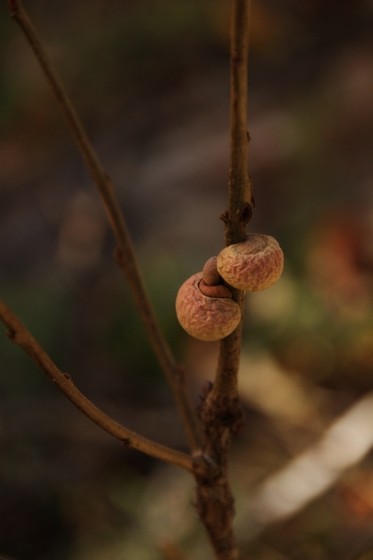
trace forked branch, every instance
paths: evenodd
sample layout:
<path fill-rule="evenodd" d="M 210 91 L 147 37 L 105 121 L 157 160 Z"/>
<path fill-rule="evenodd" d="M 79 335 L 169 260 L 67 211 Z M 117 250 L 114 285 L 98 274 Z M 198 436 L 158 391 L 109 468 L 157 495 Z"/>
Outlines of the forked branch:
<path fill-rule="evenodd" d="M 63 392 L 88 416 L 107 431 L 130 446 L 174 464 L 194 473 L 197 484 L 197 507 L 201 520 L 207 530 L 217 560 L 237 560 L 239 555 L 233 531 L 234 502 L 228 479 L 227 464 L 228 452 L 233 434 L 239 429 L 242 420 L 237 388 L 237 376 L 241 344 L 242 324 L 228 337 L 221 341 L 219 359 L 215 382 L 201 406 L 200 414 L 204 430 L 201 452 L 199 432 L 184 384 L 183 372 L 177 364 L 160 330 L 141 278 L 130 238 L 111 181 L 99 161 L 85 133 L 78 117 L 44 50 L 28 17 L 18 0 L 8 0 L 11 12 L 23 31 L 63 111 L 79 149 L 102 197 L 117 244 L 117 261 L 125 273 L 152 345 L 169 382 L 181 412 L 190 445 L 194 452 L 193 463 L 189 456 L 148 441 L 114 422 L 83 396 L 73 384 L 69 376 L 61 372 L 27 331 L 3 304 L 0 305 L 3 322 L 7 325 L 12 339 L 28 353 L 56 383 Z M 250 0 L 232 0 L 231 52 L 231 140 L 228 209 L 223 218 L 225 225 L 225 245 L 236 243 L 245 239 L 247 225 L 251 218 L 254 205 L 251 186 L 247 168 L 248 145 L 247 120 L 247 71 L 249 18 Z M 243 292 L 235 289 L 234 298 L 243 310 Z"/>
<path fill-rule="evenodd" d="M 12 16 L 19 25 L 45 76 L 62 110 L 76 144 L 91 175 L 100 193 L 117 245 L 116 255 L 118 264 L 124 272 L 143 323 L 148 337 L 173 393 L 174 398 L 180 411 L 190 448 L 194 450 L 199 447 L 199 432 L 194 412 L 185 386 L 184 371 L 176 361 L 168 344 L 162 333 L 144 284 L 138 265 L 131 238 L 126 225 L 111 179 L 103 167 L 86 133 L 78 115 L 61 81 L 53 67 L 42 44 L 38 34 L 20 1 L 16 0 L 8 0 L 9 8 Z"/>

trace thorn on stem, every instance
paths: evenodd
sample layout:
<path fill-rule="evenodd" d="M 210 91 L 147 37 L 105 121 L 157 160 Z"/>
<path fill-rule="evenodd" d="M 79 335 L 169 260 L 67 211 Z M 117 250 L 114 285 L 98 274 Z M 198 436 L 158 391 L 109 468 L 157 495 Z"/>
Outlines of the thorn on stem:
<path fill-rule="evenodd" d="M 226 225 L 229 221 L 229 213 L 228 211 L 224 211 L 220 216 L 220 218 Z"/>

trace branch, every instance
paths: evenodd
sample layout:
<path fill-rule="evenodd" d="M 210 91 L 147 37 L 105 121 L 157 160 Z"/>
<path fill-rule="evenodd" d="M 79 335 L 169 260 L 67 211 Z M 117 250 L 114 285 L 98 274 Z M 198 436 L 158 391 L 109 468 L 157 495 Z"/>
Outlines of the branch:
<path fill-rule="evenodd" d="M 247 233 L 247 225 L 251 218 L 254 207 L 252 188 L 248 173 L 248 149 L 249 137 L 247 129 L 248 117 L 248 56 L 250 0 L 234 0 L 232 7 L 231 32 L 231 61 L 230 65 L 231 79 L 230 89 L 231 113 L 231 133 L 229 191 L 228 210 L 224 217 L 225 227 L 225 244 L 228 245 L 245 240 Z M 221 341 L 217 374 L 211 398 L 218 400 L 231 394 L 231 402 L 237 401 L 237 375 L 239 363 L 242 332 L 242 321 L 237 329 L 228 337 Z M 233 290 L 233 299 L 238 302 L 243 313 L 244 293 L 239 290 Z"/>
<path fill-rule="evenodd" d="M 242 321 L 236 330 L 220 342 L 220 352 L 215 382 L 201 406 L 200 415 L 204 425 L 204 435 L 203 456 L 206 467 L 210 466 L 209 474 L 203 473 L 199 475 L 196 465 L 197 493 L 197 506 L 201 520 L 207 529 L 217 560 L 237 560 L 239 555 L 232 526 L 234 517 L 234 501 L 228 479 L 227 458 L 232 436 L 242 426 L 242 413 L 238 395 L 237 381 L 242 332 Z M 228 210 L 223 217 L 225 224 L 225 241 L 226 245 L 243 241 L 246 237 L 246 227 L 251 218 L 254 205 L 251 186 L 247 169 L 248 144 L 247 121 L 247 95 L 248 91 L 247 78 L 249 13 L 250 0 L 232 0 L 231 42 L 231 137 Z M 237 290 L 232 290 L 234 299 L 238 302 L 243 314 L 244 292 Z"/>
<path fill-rule="evenodd" d="M 184 372 L 174 359 L 170 348 L 161 331 L 151 303 L 148 297 L 139 269 L 131 238 L 129 233 L 111 180 L 100 162 L 92 145 L 88 138 L 76 111 L 60 79 L 56 73 L 45 51 L 37 32 L 19 0 L 8 0 L 9 7 L 12 17 L 16 20 L 27 40 L 53 92 L 69 126 L 70 130 L 87 168 L 100 193 L 117 246 L 116 252 L 117 262 L 123 271 L 126 277 L 149 340 L 170 386 L 175 400 L 179 408 L 190 447 L 195 450 L 198 446 L 199 436 L 195 417 L 185 385 Z"/>
<path fill-rule="evenodd" d="M 135 449 L 152 457 L 172 464 L 191 472 L 193 468 L 192 459 L 187 455 L 152 441 L 132 431 L 118 423 L 97 407 L 84 395 L 79 390 L 74 384 L 69 374 L 61 372 L 52 360 L 23 324 L 19 320 L 16 316 L 4 303 L 0 301 L 0 319 L 7 328 L 10 340 L 22 348 L 40 368 L 45 372 L 72 403 L 97 425 L 129 448 Z"/>
<path fill-rule="evenodd" d="M 247 130 L 248 116 L 248 55 L 249 33 L 249 16 L 251 4 L 251 0 L 233 0 L 232 7 L 231 27 L 230 64 L 230 100 L 231 126 L 228 210 L 223 216 L 225 227 L 225 245 L 244 241 L 247 234 L 247 225 L 251 219 L 254 206 L 252 187 L 248 173 L 248 153 L 249 135 Z M 239 421 L 241 416 L 238 401 L 237 379 L 240 355 L 242 334 L 242 321 L 233 333 L 221 341 L 217 373 L 213 388 L 209 396 L 210 406 L 217 410 L 230 409 L 229 413 Z M 243 316 L 244 302 L 244 292 L 232 288 L 233 298 L 240 306 Z M 237 421 L 232 417 L 233 422 Z"/>
<path fill-rule="evenodd" d="M 248 54 L 249 32 L 249 14 L 251 7 L 251 0 L 233 0 L 231 25 L 230 66 L 231 141 L 230 152 L 229 201 L 228 215 L 226 221 L 226 245 L 243 241 L 246 236 L 246 227 L 252 216 L 254 205 L 252 187 L 248 173 L 248 148 L 250 139 L 247 128 L 248 124 Z"/>

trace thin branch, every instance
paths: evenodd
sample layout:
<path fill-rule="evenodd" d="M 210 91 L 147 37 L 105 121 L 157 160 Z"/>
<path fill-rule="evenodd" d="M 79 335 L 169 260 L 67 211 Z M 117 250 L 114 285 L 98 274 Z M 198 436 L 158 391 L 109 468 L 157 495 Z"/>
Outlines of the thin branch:
<path fill-rule="evenodd" d="M 238 395 L 237 380 L 242 334 L 242 321 L 236 330 L 220 342 L 220 350 L 216 378 L 212 387 L 201 406 L 200 414 L 204 427 L 204 435 L 203 456 L 206 466 L 210 465 L 210 472 L 199 475 L 196 464 L 197 494 L 197 506 L 200 517 L 208 532 L 217 560 L 237 560 L 239 555 L 233 531 L 234 501 L 228 479 L 227 459 L 232 436 L 242 426 L 242 413 Z M 225 225 L 225 241 L 226 245 L 242 241 L 247 237 L 246 229 L 254 207 L 251 185 L 247 169 L 248 144 L 247 121 L 247 99 L 248 87 L 247 80 L 249 12 L 251 0 L 232 0 L 231 45 L 231 141 L 228 209 L 223 218 Z M 233 297 L 239 304 L 243 314 L 244 294 L 240 290 L 233 290 Z"/>
<path fill-rule="evenodd" d="M 248 55 L 249 33 L 249 16 L 251 8 L 251 0 L 233 0 L 231 26 L 231 58 L 230 67 L 231 129 L 230 162 L 228 222 L 226 220 L 226 245 L 244 240 L 246 236 L 246 227 L 251 218 L 254 205 L 252 187 L 248 173 L 248 150 L 250 138 L 248 132 Z"/>
<path fill-rule="evenodd" d="M 225 245 L 243 241 L 247 234 L 247 225 L 251 218 L 254 206 L 251 182 L 248 173 L 248 147 L 249 143 L 248 124 L 248 57 L 250 0 L 234 0 L 232 6 L 231 33 L 231 82 L 230 86 L 231 112 L 231 134 L 229 190 L 228 211 L 224 217 L 225 225 Z M 234 402 L 237 397 L 237 375 L 239 363 L 242 333 L 242 322 L 231 335 L 221 341 L 217 374 L 211 398 L 217 399 L 231 395 Z M 233 296 L 243 311 L 244 299 L 244 293 L 239 290 L 234 290 Z"/>
<path fill-rule="evenodd" d="M 29 17 L 18 0 L 8 0 L 9 8 L 12 16 L 17 22 L 25 36 L 63 112 L 77 146 L 92 177 L 99 191 L 117 244 L 116 259 L 126 277 L 150 342 L 168 381 L 181 414 L 185 430 L 191 449 L 196 450 L 199 446 L 199 433 L 195 416 L 185 384 L 185 377 L 183 369 L 177 364 L 169 346 L 162 333 L 146 290 L 139 269 L 131 238 L 129 233 L 111 180 L 100 162 L 92 145 L 88 138 L 76 111 L 60 79 L 56 73 L 48 57 L 37 33 Z"/>
<path fill-rule="evenodd" d="M 96 424 L 126 446 L 130 448 L 135 449 L 152 457 L 172 464 L 191 472 L 193 468 L 192 459 L 187 455 L 152 441 L 130 430 L 119 423 L 102 411 L 80 392 L 73 382 L 69 374 L 62 372 L 27 329 L 16 316 L 4 303 L 0 301 L 0 319 L 7 328 L 10 340 L 22 348 L 32 359 L 52 380 L 74 405 Z"/>

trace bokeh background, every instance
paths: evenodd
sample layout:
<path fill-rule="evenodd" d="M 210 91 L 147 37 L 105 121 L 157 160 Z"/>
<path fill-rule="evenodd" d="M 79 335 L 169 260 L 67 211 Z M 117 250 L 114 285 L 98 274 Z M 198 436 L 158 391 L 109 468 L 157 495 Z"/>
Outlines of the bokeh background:
<path fill-rule="evenodd" d="M 296 483 L 274 493 L 281 504 L 295 504 L 291 514 L 277 513 L 273 501 L 247 512 L 252 499 L 280 469 L 289 473 L 296 458 L 314 449 L 336 418 L 349 417 L 350 407 L 370 395 L 373 384 L 373 0 L 253 0 L 250 61 L 250 170 L 257 208 L 250 229 L 276 235 L 286 253 L 286 272 L 276 288 L 248 297 L 240 383 L 247 423 L 232 447 L 231 482 L 239 498 L 237 527 L 244 557 L 260 560 L 373 558 L 373 523 L 372 418 L 364 417 L 358 431 L 352 422 L 336 444 L 330 483 L 310 500 L 299 497 L 319 484 L 318 469 L 303 471 L 298 495 Z M 213 380 L 218 345 L 191 340 L 175 322 L 174 299 L 179 285 L 223 245 L 223 225 L 219 217 L 226 207 L 229 145 L 229 0 L 63 1 L 32 0 L 25 2 L 74 101 L 103 162 L 117 188 L 147 286 L 167 339 L 187 370 L 196 406 L 205 380 Z M 98 196 L 68 134 L 67 128 L 25 41 L 3 2 L 0 8 L 0 297 L 16 311 L 56 362 L 95 403 L 134 430 L 183 450 L 186 443 L 171 396 L 145 337 L 127 287 L 112 258 L 113 242 Z M 125 449 L 82 416 L 19 349 L 9 344 L 4 329 L 0 341 L 0 556 L 14 560 L 155 560 L 177 558 L 177 546 L 192 560 L 212 558 L 193 506 L 193 483 L 186 474 Z M 355 458 L 353 445 L 361 431 L 367 434 L 365 449 Z"/>

